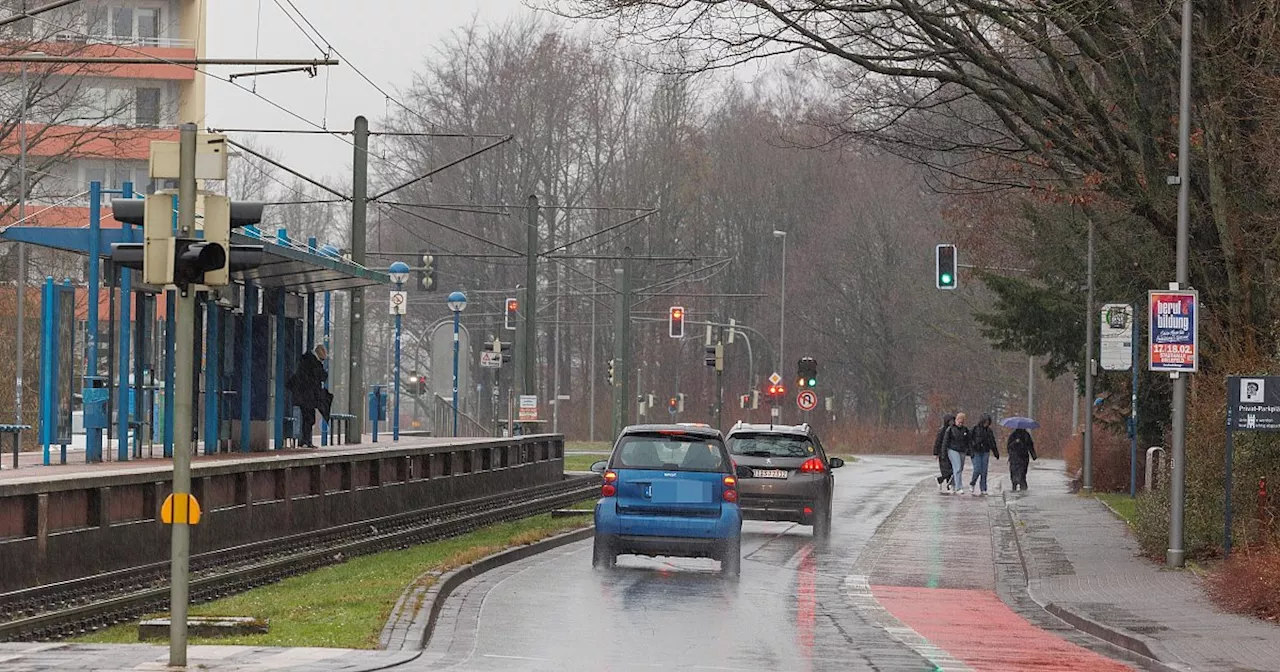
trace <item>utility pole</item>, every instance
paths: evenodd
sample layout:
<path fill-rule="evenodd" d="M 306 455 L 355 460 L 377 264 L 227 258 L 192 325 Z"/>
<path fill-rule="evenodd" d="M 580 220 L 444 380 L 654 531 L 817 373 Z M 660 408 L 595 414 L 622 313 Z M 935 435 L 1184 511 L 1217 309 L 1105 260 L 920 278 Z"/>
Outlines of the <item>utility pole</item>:
<path fill-rule="evenodd" d="M 536 344 L 537 277 L 539 204 L 536 195 L 529 195 L 527 203 L 526 295 L 524 307 L 523 336 L 524 355 L 523 368 L 523 395 L 533 395 L 537 393 L 536 380 Z"/>
<path fill-rule="evenodd" d="M 588 410 L 589 420 L 589 441 L 594 443 L 596 431 L 596 374 L 597 342 L 596 325 L 597 313 L 596 300 L 589 301 L 591 308 L 591 320 L 590 339 L 588 363 L 589 371 L 589 406 Z M 598 262 L 592 261 L 592 279 L 598 281 Z"/>
<path fill-rule="evenodd" d="M 629 422 L 631 386 L 630 382 L 631 360 L 630 311 L 631 297 L 631 248 L 627 246 L 624 250 L 623 268 L 615 269 L 615 277 L 618 294 L 615 313 L 614 346 L 614 384 L 613 435 L 617 436 Z"/>
<path fill-rule="evenodd" d="M 346 439 L 348 443 L 357 444 L 362 441 L 364 415 L 362 411 L 363 371 L 361 367 L 364 351 L 364 289 L 358 287 L 350 290 L 350 316 L 348 362 L 348 412 L 354 417 L 348 425 Z M 358 115 L 355 119 L 353 142 L 354 146 L 351 235 L 351 262 L 363 266 L 366 260 L 368 138 L 369 134 L 367 118 Z"/>
<path fill-rule="evenodd" d="M 1092 470 L 1092 448 L 1095 365 L 1094 354 L 1095 350 L 1094 297 L 1094 223 L 1092 217 L 1087 217 L 1088 227 L 1087 273 L 1086 342 L 1085 426 L 1083 443 L 1082 492 L 1087 495 L 1093 491 Z"/>
<path fill-rule="evenodd" d="M 1034 356 L 1028 356 L 1028 374 L 1027 397 L 1027 417 L 1034 418 L 1034 393 L 1035 371 L 1035 361 Z"/>
<path fill-rule="evenodd" d="M 1181 22 L 1181 58 L 1178 175 L 1179 184 L 1176 253 L 1176 281 L 1170 288 L 1189 289 L 1189 176 L 1191 89 L 1191 29 L 1192 13 L 1191 0 L 1183 0 Z M 1172 373 L 1173 380 L 1172 401 L 1172 469 L 1170 481 L 1171 512 L 1169 534 L 1169 544 L 1166 560 L 1168 567 L 1181 568 L 1185 562 L 1184 535 L 1185 481 L 1185 449 L 1187 377 L 1180 373 Z"/>
<path fill-rule="evenodd" d="M 174 431 L 173 466 L 173 495 L 175 500 L 183 500 L 191 491 L 190 465 L 192 450 L 192 393 L 194 378 L 194 321 L 196 305 L 193 287 L 185 286 L 177 291 L 175 317 L 174 414 L 172 420 Z M 171 562 L 170 649 L 170 667 L 184 667 L 186 663 L 190 531 L 187 516 L 174 516 L 172 525 Z M 180 125 L 180 150 L 177 238 L 195 238 L 197 126 L 191 122 Z"/>

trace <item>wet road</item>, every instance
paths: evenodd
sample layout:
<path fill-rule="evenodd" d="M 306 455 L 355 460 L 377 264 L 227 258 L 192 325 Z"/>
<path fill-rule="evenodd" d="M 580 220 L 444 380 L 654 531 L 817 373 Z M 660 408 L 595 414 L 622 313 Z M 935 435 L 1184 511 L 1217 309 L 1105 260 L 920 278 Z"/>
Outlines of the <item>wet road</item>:
<path fill-rule="evenodd" d="M 907 672 L 946 670 L 1130 670 L 1031 626 L 1003 605 L 995 593 L 991 538 L 987 526 L 988 499 L 940 496 L 919 485 L 936 469 L 932 461 L 877 457 L 860 459 L 837 472 L 833 533 L 829 543 L 817 543 L 806 526 L 748 521 L 744 526 L 742 577 L 737 584 L 719 578 L 716 561 L 621 557 L 614 571 L 592 571 L 590 541 L 578 543 L 489 572 L 459 588 L 446 603 L 434 635 L 421 662 L 425 668 L 466 671 L 619 670 L 896 670 Z M 991 656 L 981 645 L 981 634 L 999 628 L 1000 656 Z M 1018 646 L 1052 651 L 1044 663 L 1018 654 Z"/>

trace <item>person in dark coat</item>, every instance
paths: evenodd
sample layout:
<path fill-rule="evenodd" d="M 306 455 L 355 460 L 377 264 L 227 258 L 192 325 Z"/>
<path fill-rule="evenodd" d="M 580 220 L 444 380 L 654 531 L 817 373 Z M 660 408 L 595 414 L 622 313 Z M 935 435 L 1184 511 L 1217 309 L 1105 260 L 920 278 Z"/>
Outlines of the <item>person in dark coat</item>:
<path fill-rule="evenodd" d="M 293 402 L 301 411 L 301 429 L 298 447 L 316 447 L 312 441 L 312 431 L 316 421 L 316 410 L 321 409 L 328 415 L 328 391 L 322 388 L 328 376 L 323 363 L 327 358 L 327 351 L 324 345 L 318 343 L 314 349 L 301 357 L 296 371 L 290 379 L 290 390 L 293 396 Z"/>
<path fill-rule="evenodd" d="M 954 423 L 947 431 L 944 437 L 942 448 L 948 456 L 952 467 L 952 486 L 954 494 L 964 494 L 963 470 L 965 458 L 971 454 L 971 440 L 970 429 L 965 425 L 966 417 L 965 413 L 957 413 Z"/>
<path fill-rule="evenodd" d="M 990 458 L 1000 459 L 995 435 L 991 427 L 992 419 L 989 414 L 984 414 L 977 425 L 972 429 L 971 440 L 973 475 L 970 482 L 972 496 L 978 496 L 980 486 L 982 496 L 988 496 L 988 468 Z"/>
<path fill-rule="evenodd" d="M 954 424 L 955 414 L 948 414 L 944 416 L 942 426 L 936 435 L 933 453 L 939 464 L 940 474 L 937 479 L 939 493 L 948 494 L 951 488 L 952 466 L 949 457 L 942 447 L 947 430 Z"/>
<path fill-rule="evenodd" d="M 1010 435 L 1007 442 L 1007 449 L 1011 479 L 1014 491 L 1020 490 L 1027 491 L 1027 482 L 1026 478 L 1029 465 L 1028 457 L 1032 460 L 1037 459 L 1033 440 L 1029 432 L 1024 429 L 1016 429 Z"/>

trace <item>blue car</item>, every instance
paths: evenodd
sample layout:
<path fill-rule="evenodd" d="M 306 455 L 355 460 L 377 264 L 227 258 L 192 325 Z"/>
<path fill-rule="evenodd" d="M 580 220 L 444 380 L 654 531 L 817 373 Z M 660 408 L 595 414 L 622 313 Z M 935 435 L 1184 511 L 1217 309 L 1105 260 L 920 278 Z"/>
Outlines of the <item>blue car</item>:
<path fill-rule="evenodd" d="M 719 431 L 706 426 L 682 425 L 644 425 L 625 428 L 620 436 L 609 460 L 595 463 L 591 469 L 605 478 L 594 514 L 595 529 L 593 567 L 613 567 L 619 554 L 679 557 L 699 557 L 720 560 L 722 574 L 735 578 L 740 574 L 742 517 L 738 506 L 737 473 Z"/>

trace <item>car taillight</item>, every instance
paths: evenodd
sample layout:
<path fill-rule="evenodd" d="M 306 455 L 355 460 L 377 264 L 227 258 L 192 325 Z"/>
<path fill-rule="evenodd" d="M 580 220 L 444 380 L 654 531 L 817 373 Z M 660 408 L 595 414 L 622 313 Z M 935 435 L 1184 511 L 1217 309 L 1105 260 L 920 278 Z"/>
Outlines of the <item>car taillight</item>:
<path fill-rule="evenodd" d="M 733 476 L 725 476 L 723 479 L 723 500 L 730 503 L 736 503 L 738 499 L 736 488 L 736 478 Z"/>
<path fill-rule="evenodd" d="M 800 473 L 821 473 L 825 471 L 825 467 L 822 461 L 817 458 L 810 458 L 803 463 L 800 468 Z"/>
<path fill-rule="evenodd" d="M 610 471 L 606 471 L 603 476 L 605 482 L 603 486 L 602 485 L 601 495 L 605 497 L 611 497 L 616 495 L 617 490 L 614 483 L 617 479 L 617 475 L 616 472 Z"/>

